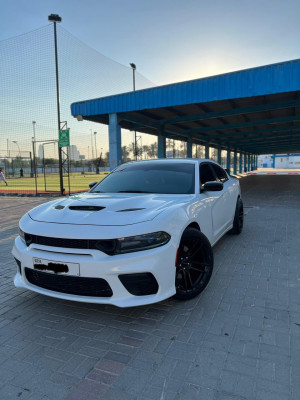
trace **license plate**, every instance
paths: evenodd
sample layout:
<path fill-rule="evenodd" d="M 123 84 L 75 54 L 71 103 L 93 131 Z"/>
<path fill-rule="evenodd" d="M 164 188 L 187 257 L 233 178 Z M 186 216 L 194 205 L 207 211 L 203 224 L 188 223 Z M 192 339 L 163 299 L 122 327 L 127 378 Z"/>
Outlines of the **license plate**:
<path fill-rule="evenodd" d="M 42 258 L 33 258 L 33 266 L 35 270 L 37 270 L 48 273 L 64 275 L 68 275 L 79 276 L 79 264 L 75 263 L 57 261 L 41 259 Z"/>

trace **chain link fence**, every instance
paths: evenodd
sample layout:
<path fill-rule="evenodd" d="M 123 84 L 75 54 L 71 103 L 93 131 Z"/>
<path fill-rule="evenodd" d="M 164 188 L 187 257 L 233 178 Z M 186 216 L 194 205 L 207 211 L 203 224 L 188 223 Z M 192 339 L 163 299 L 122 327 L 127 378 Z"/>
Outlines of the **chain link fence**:
<path fill-rule="evenodd" d="M 7 182 L 7 187 L 4 180 L 0 181 L 0 193 L 60 193 L 59 178 L 57 116 L 56 93 L 56 80 L 53 25 L 49 24 L 31 32 L 0 42 L 0 88 L 0 166 Z M 79 122 L 70 115 L 71 102 L 132 91 L 132 69 L 110 59 L 83 43 L 58 24 L 57 30 L 59 82 L 60 88 L 60 118 L 70 130 L 70 148 L 63 148 L 63 182 L 66 193 L 87 190 L 89 181 L 101 179 L 108 170 L 108 132 L 106 126 L 85 121 Z M 132 156 L 132 133 L 124 131 L 122 135 L 122 145 L 128 160 Z M 136 88 L 141 90 L 155 85 L 136 71 Z M 141 135 L 146 146 L 148 135 Z M 156 139 L 151 137 L 152 142 Z"/>
<path fill-rule="evenodd" d="M 33 194 L 50 193 L 60 193 L 56 91 L 56 77 L 53 26 L 49 24 L 31 32 L 0 42 L 0 133 L 0 168 L 6 181 L 0 179 L 0 193 L 29 193 Z M 71 116 L 70 107 L 72 102 L 133 91 L 132 69 L 116 62 L 88 46 L 64 29 L 61 25 L 57 25 L 58 62 L 60 93 L 60 119 L 70 131 L 70 148 L 63 148 L 62 160 L 63 168 L 63 186 L 66 194 L 87 190 L 89 182 L 102 179 L 108 171 L 108 126 L 85 121 L 79 122 Z M 138 133 L 137 138 L 137 147 L 135 152 L 133 133 L 122 129 L 122 161 L 157 158 L 157 137 Z M 168 139 L 166 145 L 166 157 L 186 157 L 186 142 Z M 135 76 L 136 89 L 154 87 L 153 83 L 136 71 Z M 204 157 L 205 151 L 203 146 L 193 144 L 193 157 Z M 211 157 L 216 159 L 216 153 L 212 149 Z"/>

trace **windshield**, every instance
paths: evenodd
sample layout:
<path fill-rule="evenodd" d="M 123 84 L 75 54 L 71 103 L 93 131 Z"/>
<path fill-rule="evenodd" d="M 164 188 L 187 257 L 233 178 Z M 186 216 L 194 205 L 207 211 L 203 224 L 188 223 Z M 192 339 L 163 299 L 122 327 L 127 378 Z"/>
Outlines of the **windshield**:
<path fill-rule="evenodd" d="M 136 163 L 124 164 L 116 169 L 93 188 L 90 192 L 115 193 L 147 193 L 170 194 L 194 194 L 194 179 L 195 167 L 193 163 L 142 162 L 144 163 Z"/>

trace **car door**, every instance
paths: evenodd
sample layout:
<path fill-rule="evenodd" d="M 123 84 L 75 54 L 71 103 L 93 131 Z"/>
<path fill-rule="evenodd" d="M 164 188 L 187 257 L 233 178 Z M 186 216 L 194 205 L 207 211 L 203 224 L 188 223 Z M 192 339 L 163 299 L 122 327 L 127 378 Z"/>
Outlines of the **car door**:
<path fill-rule="evenodd" d="M 221 191 L 206 191 L 201 193 L 206 197 L 206 201 L 210 209 L 212 222 L 212 226 L 213 242 L 216 242 L 226 229 L 228 222 L 228 217 L 226 214 L 226 201 L 227 197 L 225 188 Z M 201 163 L 199 172 L 200 178 L 200 190 L 203 191 L 203 186 L 206 182 L 215 181 L 219 181 L 219 180 L 212 166 L 212 163 L 206 161 Z"/>
<path fill-rule="evenodd" d="M 218 165 L 211 162 L 211 166 L 213 169 L 217 178 L 217 181 L 223 182 L 223 189 L 220 200 L 220 209 L 216 210 L 220 213 L 218 218 L 220 218 L 221 224 L 221 229 L 225 231 L 232 222 L 235 210 L 236 204 L 236 192 L 225 171 L 225 170 Z"/>

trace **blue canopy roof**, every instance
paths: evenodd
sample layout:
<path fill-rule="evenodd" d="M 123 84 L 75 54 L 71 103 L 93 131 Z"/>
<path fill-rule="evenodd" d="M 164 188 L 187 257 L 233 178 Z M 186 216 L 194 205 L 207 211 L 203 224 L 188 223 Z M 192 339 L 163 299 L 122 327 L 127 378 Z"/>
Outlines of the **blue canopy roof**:
<path fill-rule="evenodd" d="M 70 108 L 73 116 L 81 115 L 83 119 L 108 124 L 108 114 L 118 114 L 121 127 L 148 133 L 159 134 L 163 125 L 167 136 L 182 139 L 190 138 L 195 142 L 234 148 L 259 154 L 265 152 L 266 148 L 265 138 L 270 139 L 271 152 L 280 152 L 299 151 L 300 133 L 300 102 L 300 59 L 285 62 L 199 79 L 156 87 L 148 89 L 73 103 Z M 272 147 L 276 141 L 278 146 Z M 259 136 L 265 139 L 260 141 Z M 255 133 L 260 132 L 260 136 Z"/>

